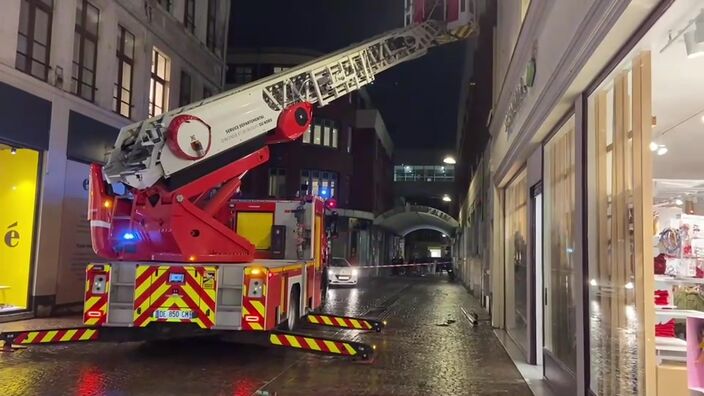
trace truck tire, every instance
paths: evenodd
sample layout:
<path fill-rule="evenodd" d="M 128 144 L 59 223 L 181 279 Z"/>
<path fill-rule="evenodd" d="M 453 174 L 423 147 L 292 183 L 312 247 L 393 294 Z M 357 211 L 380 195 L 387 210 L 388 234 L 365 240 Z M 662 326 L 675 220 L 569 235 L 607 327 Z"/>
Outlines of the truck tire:
<path fill-rule="evenodd" d="M 285 330 L 292 331 L 298 326 L 300 319 L 301 315 L 300 302 L 300 285 L 294 285 L 291 291 L 291 294 L 289 299 L 287 320 L 285 323 Z"/>

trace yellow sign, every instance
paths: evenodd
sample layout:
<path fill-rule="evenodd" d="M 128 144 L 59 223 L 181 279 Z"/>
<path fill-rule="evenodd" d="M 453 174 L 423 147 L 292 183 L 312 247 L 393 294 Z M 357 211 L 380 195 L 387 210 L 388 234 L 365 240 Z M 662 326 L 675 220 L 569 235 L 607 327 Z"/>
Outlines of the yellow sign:
<path fill-rule="evenodd" d="M 0 309 L 7 306 L 21 308 L 27 308 L 27 303 L 30 280 L 31 257 L 33 240 L 39 152 L 28 149 L 13 149 L 8 146 L 0 144 Z"/>

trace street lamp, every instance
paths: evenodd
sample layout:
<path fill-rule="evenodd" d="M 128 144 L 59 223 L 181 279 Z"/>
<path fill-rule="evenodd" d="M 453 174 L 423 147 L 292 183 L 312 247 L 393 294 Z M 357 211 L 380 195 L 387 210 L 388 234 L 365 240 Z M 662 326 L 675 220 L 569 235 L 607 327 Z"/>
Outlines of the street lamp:
<path fill-rule="evenodd" d="M 451 197 L 447 194 L 444 194 L 442 198 L 443 201 L 446 202 L 450 202 L 452 201 Z"/>
<path fill-rule="evenodd" d="M 447 164 L 456 164 L 456 161 L 454 157 L 450 155 L 447 155 L 443 160 L 444 163 Z"/>

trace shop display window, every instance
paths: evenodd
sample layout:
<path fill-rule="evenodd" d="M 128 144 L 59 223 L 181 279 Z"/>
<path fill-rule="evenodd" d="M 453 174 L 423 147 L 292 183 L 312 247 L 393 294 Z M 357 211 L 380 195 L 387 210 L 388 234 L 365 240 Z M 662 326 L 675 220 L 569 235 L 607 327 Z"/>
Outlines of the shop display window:
<path fill-rule="evenodd" d="M 0 313 L 11 312 L 28 308 L 28 300 L 32 259 L 39 157 L 39 153 L 33 150 L 0 144 Z"/>

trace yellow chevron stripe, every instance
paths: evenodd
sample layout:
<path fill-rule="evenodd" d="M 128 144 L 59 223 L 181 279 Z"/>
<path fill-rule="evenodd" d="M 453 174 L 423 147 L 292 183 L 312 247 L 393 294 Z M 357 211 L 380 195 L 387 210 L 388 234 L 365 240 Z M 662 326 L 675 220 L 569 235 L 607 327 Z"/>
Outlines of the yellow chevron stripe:
<path fill-rule="evenodd" d="M 39 335 L 39 332 L 29 332 L 27 337 L 22 343 L 26 344 L 30 344 L 33 343 L 34 339 Z"/>
<path fill-rule="evenodd" d="M 319 323 L 317 318 L 313 315 L 308 315 L 307 317 L 310 323 L 318 324 Z"/>
<path fill-rule="evenodd" d="M 340 350 L 337 347 L 334 342 L 326 340 L 323 341 L 330 351 L 337 354 L 340 354 Z"/>
<path fill-rule="evenodd" d="M 86 320 L 85 319 L 84 324 L 92 326 L 93 325 L 97 324 L 97 323 L 99 320 L 99 318 L 90 318 Z"/>
<path fill-rule="evenodd" d="M 65 342 L 68 341 L 72 340 L 72 339 L 75 335 L 77 332 L 77 330 L 76 329 L 73 329 L 69 330 L 63 335 L 59 341 Z"/>
<path fill-rule="evenodd" d="M 263 304 L 259 301 L 253 300 L 251 300 L 250 303 L 257 311 L 259 315 L 263 318 L 265 317 L 265 308 Z"/>
<path fill-rule="evenodd" d="M 345 348 L 350 355 L 356 355 L 357 352 L 350 344 L 342 342 Z"/>
<path fill-rule="evenodd" d="M 333 325 L 332 321 L 331 320 L 328 316 L 321 316 L 321 317 L 323 321 L 326 325 Z"/>
<path fill-rule="evenodd" d="M 242 312 L 243 316 L 251 314 L 250 313 L 249 311 L 243 304 L 242 308 Z"/>
<path fill-rule="evenodd" d="M 300 344 L 295 336 L 287 335 L 285 335 L 286 339 L 291 346 L 297 348 L 301 348 L 301 344 Z"/>
<path fill-rule="evenodd" d="M 304 339 L 309 348 L 314 350 L 317 351 L 321 351 L 321 349 L 315 340 L 311 338 L 306 338 L 308 337 L 304 338 Z"/>
<path fill-rule="evenodd" d="M 350 321 L 352 324 L 354 328 L 358 329 L 362 328 L 362 327 L 359 321 L 355 319 L 350 319 Z"/>
<path fill-rule="evenodd" d="M 58 331 L 54 330 L 47 332 L 41 340 L 38 341 L 41 343 L 45 343 L 53 341 L 53 339 L 58 333 Z"/>
<path fill-rule="evenodd" d="M 92 309 L 93 306 L 101 300 L 101 297 L 93 296 L 86 301 L 84 307 L 85 305 L 86 310 L 88 310 Z"/>
<path fill-rule="evenodd" d="M 80 336 L 79 340 L 83 341 L 88 340 L 95 334 L 96 330 L 92 329 L 88 329 Z"/>
<path fill-rule="evenodd" d="M 277 335 L 273 334 L 271 334 L 270 337 L 270 343 L 274 344 L 275 345 L 283 345 L 281 341 L 279 339 Z"/>
<path fill-rule="evenodd" d="M 263 330 L 263 326 L 258 323 L 250 322 L 249 325 L 252 329 L 253 330 Z"/>
<path fill-rule="evenodd" d="M 344 319 L 337 317 L 334 318 L 338 325 L 338 326 L 343 327 L 347 327 L 347 323 L 344 320 Z"/>

